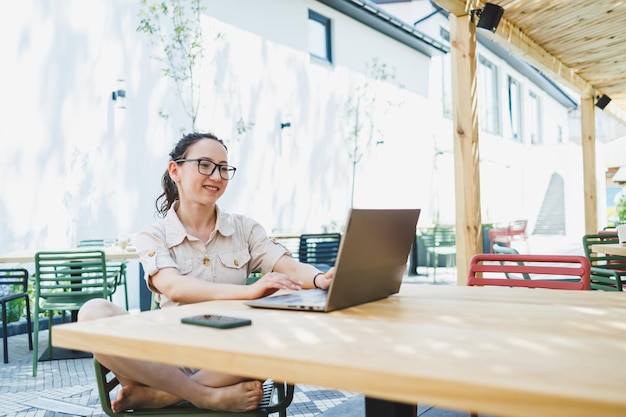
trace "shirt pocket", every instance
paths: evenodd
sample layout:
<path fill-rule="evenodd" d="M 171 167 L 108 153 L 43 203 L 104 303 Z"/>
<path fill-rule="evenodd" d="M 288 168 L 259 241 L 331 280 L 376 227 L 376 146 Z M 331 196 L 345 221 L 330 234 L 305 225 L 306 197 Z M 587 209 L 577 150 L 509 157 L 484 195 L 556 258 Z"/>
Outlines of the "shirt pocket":
<path fill-rule="evenodd" d="M 217 273 L 218 281 L 225 283 L 241 284 L 246 282 L 248 271 L 248 264 L 251 259 L 249 252 L 245 251 L 236 251 L 218 254 L 220 272 L 219 270 Z"/>
<path fill-rule="evenodd" d="M 251 258 L 250 254 L 246 251 L 237 251 L 233 252 L 219 254 L 218 257 L 222 266 L 229 269 L 240 269 L 246 267 Z"/>

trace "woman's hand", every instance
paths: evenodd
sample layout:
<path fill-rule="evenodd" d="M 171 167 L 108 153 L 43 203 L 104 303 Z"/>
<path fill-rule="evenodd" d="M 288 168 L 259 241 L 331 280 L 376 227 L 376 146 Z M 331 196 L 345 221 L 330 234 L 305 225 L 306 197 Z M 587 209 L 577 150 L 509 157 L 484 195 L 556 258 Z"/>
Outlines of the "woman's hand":
<path fill-rule="evenodd" d="M 328 289 L 331 283 L 334 276 L 335 267 L 331 267 L 327 272 L 323 273 L 321 273 L 315 277 L 314 284 L 317 288 L 326 289 L 324 290 Z"/>
<path fill-rule="evenodd" d="M 290 290 L 300 290 L 302 287 L 302 282 L 294 279 L 285 274 L 276 272 L 271 272 L 266 274 L 254 283 L 248 286 L 251 291 L 251 299 L 254 299 L 270 295 L 281 289 Z"/>

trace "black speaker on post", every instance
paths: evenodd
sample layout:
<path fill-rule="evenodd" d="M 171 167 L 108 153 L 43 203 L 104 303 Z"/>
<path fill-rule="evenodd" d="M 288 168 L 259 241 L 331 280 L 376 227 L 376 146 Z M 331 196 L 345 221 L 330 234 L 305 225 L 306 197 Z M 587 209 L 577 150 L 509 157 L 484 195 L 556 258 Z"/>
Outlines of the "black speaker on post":
<path fill-rule="evenodd" d="M 599 97 L 596 103 L 596 107 L 603 109 L 610 103 L 611 99 L 611 98 L 606 95 L 601 95 L 603 96 Z"/>
<path fill-rule="evenodd" d="M 479 15 L 479 20 L 477 24 L 477 27 L 489 30 L 495 33 L 500 20 L 503 15 L 504 10 L 501 6 L 490 3 L 486 3 Z"/>

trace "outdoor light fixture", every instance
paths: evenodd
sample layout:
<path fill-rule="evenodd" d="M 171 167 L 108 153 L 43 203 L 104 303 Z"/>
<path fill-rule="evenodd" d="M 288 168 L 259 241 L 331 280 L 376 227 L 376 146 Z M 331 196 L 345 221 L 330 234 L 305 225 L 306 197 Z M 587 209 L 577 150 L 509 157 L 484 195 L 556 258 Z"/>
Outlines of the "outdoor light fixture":
<path fill-rule="evenodd" d="M 504 12 L 503 6 L 496 5 L 492 3 L 486 3 L 482 10 L 478 10 L 472 11 L 479 16 L 477 27 L 489 30 L 495 33 L 500 20 Z"/>
<path fill-rule="evenodd" d="M 112 91 L 111 96 L 112 101 L 115 103 L 115 107 L 119 109 L 126 109 L 126 95 L 125 80 L 120 78 L 117 81 L 117 87 Z"/>
<path fill-rule="evenodd" d="M 291 127 L 291 122 L 281 122 L 280 127 L 282 129 Z"/>
<path fill-rule="evenodd" d="M 114 90 L 111 95 L 111 97 L 115 105 L 118 109 L 125 109 L 126 107 L 125 101 L 126 95 L 126 90 L 122 89 L 117 89 L 119 90 Z"/>
<path fill-rule="evenodd" d="M 112 92 L 112 100 L 115 101 L 119 99 L 127 97 L 126 96 L 126 91 L 124 90 L 117 90 Z"/>
<path fill-rule="evenodd" d="M 602 95 L 597 99 L 596 106 L 597 107 L 601 109 L 603 109 L 610 103 L 611 99 L 611 98 L 606 95 Z"/>

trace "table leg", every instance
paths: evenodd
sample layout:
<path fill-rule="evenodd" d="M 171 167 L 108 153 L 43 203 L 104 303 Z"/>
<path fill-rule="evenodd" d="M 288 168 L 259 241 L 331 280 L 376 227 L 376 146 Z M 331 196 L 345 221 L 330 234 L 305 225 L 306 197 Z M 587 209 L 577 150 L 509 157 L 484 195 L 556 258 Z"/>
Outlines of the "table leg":
<path fill-rule="evenodd" d="M 365 397 L 365 417 L 416 417 L 417 413 L 417 407 L 416 405 L 400 403 L 378 399 Z"/>

